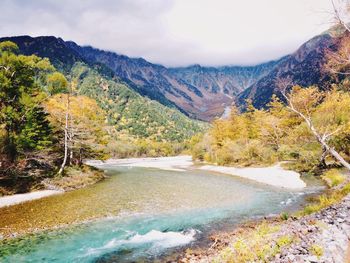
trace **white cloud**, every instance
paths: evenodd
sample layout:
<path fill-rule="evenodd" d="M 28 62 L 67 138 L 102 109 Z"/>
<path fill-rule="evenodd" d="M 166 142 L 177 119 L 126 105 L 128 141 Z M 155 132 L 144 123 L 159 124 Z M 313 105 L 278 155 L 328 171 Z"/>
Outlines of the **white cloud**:
<path fill-rule="evenodd" d="M 142 57 L 153 62 L 174 66 L 198 63 L 206 65 L 241 64 L 253 64 L 277 58 L 294 51 L 297 47 L 310 38 L 327 29 L 330 25 L 331 0 L 74 0 L 63 0 L 59 1 L 51 0 L 2 0 L 0 6 L 2 13 L 0 20 L 0 36 L 27 35 L 53 35 L 61 37 L 66 40 L 72 40 L 80 44 L 93 46 L 114 51 L 134 57 Z"/>

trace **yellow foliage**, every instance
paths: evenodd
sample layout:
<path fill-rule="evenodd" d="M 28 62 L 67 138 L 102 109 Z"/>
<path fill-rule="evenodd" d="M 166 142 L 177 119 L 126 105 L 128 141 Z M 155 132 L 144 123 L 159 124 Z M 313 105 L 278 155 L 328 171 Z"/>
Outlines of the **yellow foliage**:
<path fill-rule="evenodd" d="M 104 130 L 105 122 L 105 113 L 97 104 L 95 100 L 85 96 L 69 96 L 69 121 L 72 132 L 75 137 L 75 142 L 79 144 L 88 142 L 92 144 L 101 143 L 105 142 L 104 137 L 106 134 Z M 65 117 L 67 110 L 67 104 L 68 94 L 57 94 L 47 100 L 44 105 L 46 110 L 49 114 L 49 118 L 56 131 L 63 131 L 65 126 Z"/>
<path fill-rule="evenodd" d="M 335 169 L 332 169 L 324 173 L 321 177 L 327 184 L 329 187 L 333 187 L 338 185 L 345 181 L 345 176 L 341 174 L 339 170 Z"/>
<path fill-rule="evenodd" d="M 206 135 L 192 147 L 193 158 L 203 160 L 224 165 L 268 165 L 277 161 L 287 161 L 294 160 L 293 168 L 301 172 L 315 172 L 319 166 L 322 153 L 322 148 L 319 140 L 311 130 L 305 119 L 283 104 L 275 95 L 267 110 L 256 110 L 250 102 L 246 112 L 240 113 L 234 106 L 229 118 L 214 121 L 212 127 Z M 290 93 L 289 97 L 293 107 L 298 109 L 307 119 L 312 120 L 312 124 L 320 135 L 331 134 L 327 138 L 329 145 L 334 148 L 350 160 L 350 93 L 342 91 L 336 87 L 327 92 L 322 92 L 316 87 L 302 88 L 296 85 Z"/>

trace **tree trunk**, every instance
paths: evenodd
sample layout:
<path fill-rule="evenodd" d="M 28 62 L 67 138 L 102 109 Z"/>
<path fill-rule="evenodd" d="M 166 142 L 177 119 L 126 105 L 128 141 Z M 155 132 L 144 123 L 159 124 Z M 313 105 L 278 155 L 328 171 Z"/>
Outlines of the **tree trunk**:
<path fill-rule="evenodd" d="M 73 162 L 73 139 L 74 135 L 73 130 L 73 120 L 72 113 L 69 117 L 70 124 L 69 141 L 70 148 L 69 161 L 70 166 L 71 164 L 75 164 Z"/>
<path fill-rule="evenodd" d="M 328 153 L 327 149 L 324 147 L 322 147 L 322 151 L 323 151 L 321 156 L 320 159 L 320 168 L 326 168 L 327 166 L 326 162 L 326 158 Z"/>
<path fill-rule="evenodd" d="M 345 167 L 349 170 L 350 170 L 350 164 L 336 151 L 332 148 L 330 148 L 329 151 L 334 157 L 337 160 Z"/>
<path fill-rule="evenodd" d="M 60 175 L 62 174 L 66 165 L 68 156 L 68 132 L 69 124 L 68 126 L 69 120 L 69 111 L 70 101 L 69 94 L 67 94 L 67 104 L 65 118 L 64 141 L 64 158 L 60 169 L 58 173 Z"/>
<path fill-rule="evenodd" d="M 314 126 L 312 121 L 310 117 L 305 116 L 302 112 L 296 109 L 291 101 L 288 97 L 285 92 L 282 92 L 282 94 L 286 99 L 290 107 L 289 108 L 294 112 L 304 119 L 307 125 L 316 138 L 323 148 L 327 151 L 338 161 L 345 167 L 349 170 L 350 170 L 350 165 L 334 148 L 330 147 L 327 143 L 328 137 L 329 139 L 330 134 L 327 135 L 329 136 L 321 136 Z"/>
<path fill-rule="evenodd" d="M 319 142 L 326 151 L 327 152 L 328 152 L 345 167 L 349 170 L 350 170 L 350 165 L 335 149 L 329 146 L 325 140 L 320 136 L 311 122 L 307 122 L 308 125 L 311 130 Z"/>
<path fill-rule="evenodd" d="M 79 161 L 78 165 L 80 166 L 83 164 L 82 155 L 82 151 L 83 151 L 80 147 L 79 150 Z"/>

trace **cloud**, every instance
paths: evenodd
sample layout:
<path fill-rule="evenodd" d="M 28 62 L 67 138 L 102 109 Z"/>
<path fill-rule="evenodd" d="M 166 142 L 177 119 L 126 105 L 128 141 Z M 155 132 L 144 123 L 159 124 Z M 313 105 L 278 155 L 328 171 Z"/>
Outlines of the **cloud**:
<path fill-rule="evenodd" d="M 330 0 L 172 0 L 30 0 L 1 0 L 0 7 L 3 13 L 0 17 L 0 36 L 29 35 L 33 36 L 46 35 L 54 35 L 67 40 L 72 40 L 82 45 L 88 45 L 113 51 L 133 57 L 142 57 L 153 62 L 171 66 L 187 65 L 197 63 L 205 65 L 242 64 L 254 64 L 277 58 L 294 51 L 297 47 L 310 38 L 328 28 L 331 8 Z"/>

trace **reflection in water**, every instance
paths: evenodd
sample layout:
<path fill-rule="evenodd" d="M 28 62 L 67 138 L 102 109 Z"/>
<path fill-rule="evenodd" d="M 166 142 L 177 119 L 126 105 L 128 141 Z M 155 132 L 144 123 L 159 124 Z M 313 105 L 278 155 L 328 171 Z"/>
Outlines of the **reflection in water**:
<path fill-rule="evenodd" d="M 66 262 L 116 261 L 129 261 L 154 256 L 169 248 L 188 244 L 207 232 L 221 225 L 231 225 L 249 218 L 282 211 L 291 202 L 297 203 L 302 201 L 302 193 L 286 191 L 251 183 L 234 177 L 196 170 L 185 172 L 164 171 L 155 169 L 135 168 L 107 168 L 106 173 L 110 175 L 108 179 L 91 187 L 7 208 L 1 209 L 0 229 L 7 228 L 9 232 L 31 229 L 38 226 L 45 227 L 97 218 L 101 219 L 84 224 L 28 237 L 9 245 L 3 245 L 0 249 L 0 257 L 3 256 L 3 261 L 14 262 L 24 261 L 29 262 L 45 261 Z"/>

